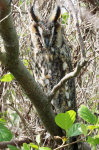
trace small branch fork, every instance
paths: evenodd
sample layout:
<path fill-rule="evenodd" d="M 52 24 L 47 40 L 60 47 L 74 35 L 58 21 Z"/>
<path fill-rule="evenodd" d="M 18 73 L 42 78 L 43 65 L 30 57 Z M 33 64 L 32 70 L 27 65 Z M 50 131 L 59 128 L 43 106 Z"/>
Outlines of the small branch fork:
<path fill-rule="evenodd" d="M 57 149 L 63 148 L 76 143 L 83 141 L 84 143 L 84 138 L 85 140 L 87 136 L 88 137 L 92 132 L 91 131 L 88 133 L 89 134 L 79 139 L 78 140 L 68 144 L 62 145 L 54 149 L 55 150 L 59 150 Z M 91 150 L 90 149 L 86 144 L 87 150 Z M 55 138 L 55 137 L 54 136 L 54 138 Z"/>
<path fill-rule="evenodd" d="M 81 60 L 78 62 L 76 67 L 74 71 L 72 72 L 71 72 L 63 77 L 58 84 L 54 86 L 52 90 L 48 96 L 48 101 L 51 102 L 51 101 L 54 97 L 58 90 L 64 85 L 66 81 L 74 77 L 78 77 L 77 76 L 80 72 L 81 70 L 86 64 L 88 60 L 87 60 L 85 52 L 83 38 L 82 40 L 81 33 L 79 27 L 78 19 L 77 17 L 77 13 L 71 0 L 67 0 L 69 5 L 70 10 L 71 9 L 73 16 L 75 25 L 78 38 L 79 44 L 80 44 L 81 56 Z"/>
<path fill-rule="evenodd" d="M 54 149 L 55 150 L 59 150 L 57 149 L 63 148 L 68 146 L 79 142 L 85 139 L 85 138 L 88 136 L 84 137 L 74 142 L 64 145 L 62 145 Z"/>
<path fill-rule="evenodd" d="M 80 62 L 78 62 L 77 66 L 73 72 L 71 72 L 63 77 L 57 85 L 55 85 L 50 93 L 49 97 L 48 95 L 48 100 L 51 101 L 54 97 L 57 91 L 64 85 L 66 81 L 72 78 L 77 76 L 80 72 L 83 66 L 84 67 L 86 65 L 87 61 L 87 59 L 84 59 Z"/>

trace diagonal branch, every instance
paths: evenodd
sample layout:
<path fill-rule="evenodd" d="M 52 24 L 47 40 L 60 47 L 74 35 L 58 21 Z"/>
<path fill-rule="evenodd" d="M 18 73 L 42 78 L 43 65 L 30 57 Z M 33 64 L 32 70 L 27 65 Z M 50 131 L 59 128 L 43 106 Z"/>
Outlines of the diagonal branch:
<path fill-rule="evenodd" d="M 81 141 L 82 142 L 85 138 L 89 136 L 89 133 L 88 135 L 83 137 L 84 138 L 78 139 L 78 140 L 68 144 L 64 145 L 62 145 L 54 149 L 54 150 L 58 150 L 58 149 L 66 147 L 73 144 L 78 143 Z M 86 145 L 87 149 L 85 150 L 91 150 L 89 146 Z M 84 144 L 82 147 L 84 148 Z"/>
<path fill-rule="evenodd" d="M 77 76 L 80 72 L 82 68 L 86 65 L 87 61 L 86 57 L 85 59 L 84 59 L 80 62 L 78 62 L 77 66 L 74 71 L 69 73 L 62 78 L 58 84 L 54 86 L 48 97 L 48 100 L 51 101 L 55 96 L 55 95 L 60 88 L 64 85 L 66 81 L 74 77 L 78 77 Z"/>
<path fill-rule="evenodd" d="M 32 103 L 35 107 L 37 111 L 39 116 L 45 127 L 51 135 L 52 137 L 56 135 L 62 136 L 63 135 L 62 131 L 56 124 L 54 119 L 55 117 L 55 115 L 51 107 L 51 105 L 48 101 L 47 95 L 41 89 L 33 77 L 24 65 L 22 61 L 20 60 L 19 55 L 19 43 L 17 34 L 15 29 L 13 23 L 11 15 L 10 14 L 7 18 L 6 16 L 11 12 L 11 5 L 10 5 L 8 0 L 0 0 L 0 19 L 1 21 L 4 17 L 5 18 L 0 24 L 0 34 L 3 40 L 4 46 L 6 52 L 4 53 L 0 53 L 0 60 L 3 64 L 14 76 L 21 86 L 27 96 L 28 96 Z"/>

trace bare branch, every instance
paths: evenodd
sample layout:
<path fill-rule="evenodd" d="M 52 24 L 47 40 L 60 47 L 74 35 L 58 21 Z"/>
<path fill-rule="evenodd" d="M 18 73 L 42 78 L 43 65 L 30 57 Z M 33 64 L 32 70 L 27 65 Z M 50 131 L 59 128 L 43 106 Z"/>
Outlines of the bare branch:
<path fill-rule="evenodd" d="M 18 11 L 12 11 L 12 13 L 19 13 L 20 15 L 20 12 Z M 21 13 L 26 14 L 28 14 L 28 12 L 22 11 L 21 12 Z"/>
<path fill-rule="evenodd" d="M 79 142 L 83 140 L 90 135 L 88 133 L 88 135 L 76 141 L 65 145 L 61 145 L 61 146 L 54 149 L 55 150 L 59 150 L 57 149 L 63 148 L 68 146 Z M 86 147 L 89 149 L 86 150 L 90 150 L 90 147 Z"/>
<path fill-rule="evenodd" d="M 14 109 L 15 112 L 16 110 L 16 112 L 19 116 L 24 126 L 25 131 L 27 134 L 27 136 L 28 134 L 30 138 L 31 136 L 31 140 L 33 138 L 33 134 L 34 132 L 31 128 L 30 126 L 29 128 L 29 123 L 25 120 L 24 116 L 20 113 L 18 109 L 15 108 L 13 104 L 10 104 L 8 105 Z M 28 130 L 27 131 L 27 129 L 28 129 Z"/>
<path fill-rule="evenodd" d="M 57 91 L 64 85 L 66 81 L 74 77 L 78 77 L 77 76 L 80 72 L 82 68 L 86 65 L 87 61 L 87 59 L 84 59 L 80 62 L 78 62 L 77 66 L 73 72 L 71 72 L 63 77 L 58 84 L 54 86 L 51 92 L 48 97 L 48 100 L 51 101 L 54 97 Z"/>
<path fill-rule="evenodd" d="M 11 11 L 7 16 L 0 20 L 0 23 L 10 16 L 11 15 Z"/>

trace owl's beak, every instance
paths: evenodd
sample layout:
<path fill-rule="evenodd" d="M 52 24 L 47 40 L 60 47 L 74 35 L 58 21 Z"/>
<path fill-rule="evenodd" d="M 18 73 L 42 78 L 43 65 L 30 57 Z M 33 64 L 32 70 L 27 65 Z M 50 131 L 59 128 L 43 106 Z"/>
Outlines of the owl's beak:
<path fill-rule="evenodd" d="M 49 40 L 50 39 L 46 38 L 45 39 L 46 48 L 48 49 L 49 45 Z"/>

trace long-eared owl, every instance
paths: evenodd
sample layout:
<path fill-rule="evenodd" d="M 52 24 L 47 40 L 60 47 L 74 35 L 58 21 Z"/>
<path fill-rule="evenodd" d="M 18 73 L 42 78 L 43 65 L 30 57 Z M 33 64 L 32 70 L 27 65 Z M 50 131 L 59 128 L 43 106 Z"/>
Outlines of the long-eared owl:
<path fill-rule="evenodd" d="M 64 38 L 62 34 L 60 21 L 59 23 L 58 19 L 59 19 L 61 14 L 61 10 L 59 6 L 56 6 L 52 13 L 51 14 L 48 18 L 44 20 L 40 14 L 38 10 L 37 10 L 32 6 L 30 10 L 30 15 L 32 18 L 33 22 L 30 27 L 31 36 L 33 44 L 34 49 L 33 52 L 33 62 L 34 66 L 33 75 L 37 83 L 40 85 L 44 92 L 49 93 L 56 84 L 68 73 L 72 71 L 71 55 L 70 50 L 70 49 Z M 75 109 L 75 88 L 74 79 L 70 79 L 70 80 L 66 82 L 64 86 L 59 90 L 54 98 L 53 102 L 52 102 L 55 108 L 57 113 L 62 112 L 66 112 L 66 111 L 71 109 Z"/>

